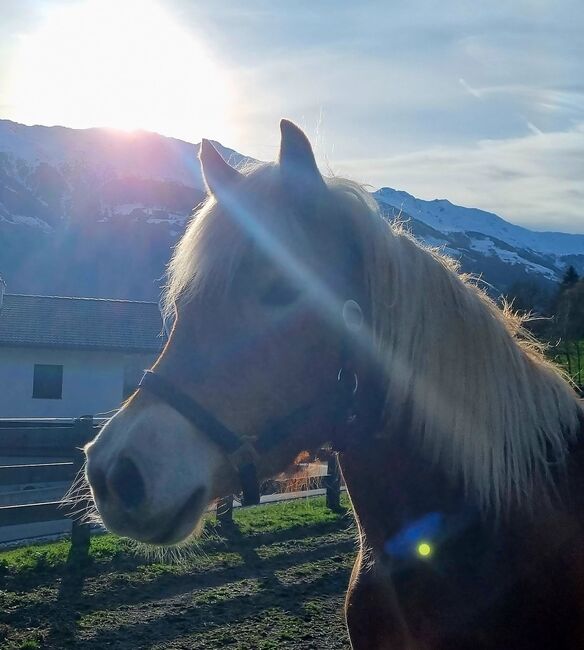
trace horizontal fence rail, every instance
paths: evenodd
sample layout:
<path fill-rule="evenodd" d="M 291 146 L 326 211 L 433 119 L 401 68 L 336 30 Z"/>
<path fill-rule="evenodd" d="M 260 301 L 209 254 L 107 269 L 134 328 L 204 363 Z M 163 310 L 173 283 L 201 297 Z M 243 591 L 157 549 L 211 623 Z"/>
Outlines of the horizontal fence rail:
<path fill-rule="evenodd" d="M 77 470 L 74 462 L 60 462 L 45 464 L 34 464 L 18 465 L 0 466 L 0 486 L 13 485 L 25 485 L 37 483 L 66 482 L 71 483 L 75 477 Z"/>
<path fill-rule="evenodd" d="M 46 502 L 46 503 L 6 506 L 0 507 L 0 523 L 5 526 L 12 525 L 20 525 L 51 521 L 64 518 L 66 515 L 65 511 L 60 508 L 60 502 Z"/>
<path fill-rule="evenodd" d="M 81 418 L 70 422 L 27 421 L 18 421 L 14 420 L 0 421 L 0 456 L 7 457 L 17 457 L 21 456 L 30 457 L 38 456 L 49 457 L 64 457 L 71 456 L 75 451 L 80 449 L 95 436 L 97 431 L 91 418 Z"/>
<path fill-rule="evenodd" d="M 75 419 L 62 419 L 0 420 L 0 457 L 7 459 L 27 459 L 21 463 L 0 465 L 0 487 L 20 486 L 23 497 L 27 493 L 26 487 L 40 484 L 46 486 L 72 483 L 84 464 L 83 446 L 96 436 L 105 420 L 94 420 L 90 415 Z M 75 514 L 84 509 L 82 503 L 73 507 L 58 501 L 0 506 L 0 527 L 28 525 L 71 518 L 72 561 L 86 561 L 90 537 L 90 525 L 75 519 Z M 266 482 L 264 494 L 281 493 L 283 485 L 298 492 L 309 492 L 315 489 L 325 489 L 327 506 L 334 510 L 340 509 L 340 488 L 341 482 L 336 457 L 329 454 L 327 473 L 320 476 L 308 476 L 297 485 L 299 479 L 294 477 L 287 480 Z M 217 516 L 220 524 L 231 524 L 234 500 L 232 495 L 220 500 L 217 505 Z M 43 462 L 27 462 L 33 459 L 43 459 Z"/>

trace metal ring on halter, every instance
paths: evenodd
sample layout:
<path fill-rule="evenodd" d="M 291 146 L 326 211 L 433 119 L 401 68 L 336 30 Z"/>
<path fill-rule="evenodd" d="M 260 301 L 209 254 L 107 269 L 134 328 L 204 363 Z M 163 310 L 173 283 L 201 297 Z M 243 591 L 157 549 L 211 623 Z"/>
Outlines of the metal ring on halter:
<path fill-rule="evenodd" d="M 359 386 L 359 382 L 357 373 L 353 371 L 353 378 L 354 384 L 351 393 L 354 396 L 357 392 Z M 343 374 L 345 370 L 342 366 L 339 370 L 337 378 L 338 382 L 342 382 L 343 380 Z"/>

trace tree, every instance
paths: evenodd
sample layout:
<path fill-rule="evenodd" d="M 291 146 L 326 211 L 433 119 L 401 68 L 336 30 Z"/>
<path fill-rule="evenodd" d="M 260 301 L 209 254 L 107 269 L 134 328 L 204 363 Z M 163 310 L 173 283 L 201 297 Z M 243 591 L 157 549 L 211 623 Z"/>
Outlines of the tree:
<path fill-rule="evenodd" d="M 574 267 L 571 264 L 566 270 L 564 274 L 563 278 L 560 284 L 560 291 L 568 289 L 576 285 L 580 279 L 580 278 Z"/>
<path fill-rule="evenodd" d="M 514 310 L 526 313 L 533 312 L 540 315 L 548 315 L 553 304 L 553 293 L 549 286 L 545 285 L 540 281 L 531 278 L 524 280 L 519 280 L 513 283 L 508 289 L 506 293 L 506 300 L 512 304 Z"/>
<path fill-rule="evenodd" d="M 584 339 L 584 280 L 578 280 L 567 288 L 560 289 L 560 293 L 557 304 L 556 317 L 562 337 L 566 340 L 579 340 Z"/>
<path fill-rule="evenodd" d="M 565 290 L 560 288 L 557 299 L 554 334 L 560 344 L 557 349 L 559 362 L 565 363 L 569 375 L 580 387 L 584 391 L 584 344 L 584 279 L 581 279 Z"/>

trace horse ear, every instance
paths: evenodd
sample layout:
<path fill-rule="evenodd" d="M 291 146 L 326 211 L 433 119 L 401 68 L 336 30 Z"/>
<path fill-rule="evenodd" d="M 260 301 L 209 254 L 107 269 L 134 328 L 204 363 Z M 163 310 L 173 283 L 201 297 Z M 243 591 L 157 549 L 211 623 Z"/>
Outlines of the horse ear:
<path fill-rule="evenodd" d="M 233 188 L 233 186 L 244 176 L 228 164 L 222 157 L 210 141 L 202 138 L 199 156 L 204 180 L 209 192 L 217 197 Z"/>
<path fill-rule="evenodd" d="M 286 118 L 280 121 L 281 141 L 278 160 L 282 173 L 283 178 L 296 183 L 300 180 L 316 188 L 324 187 L 324 181 L 318 169 L 314 154 L 308 138 L 300 128 Z"/>

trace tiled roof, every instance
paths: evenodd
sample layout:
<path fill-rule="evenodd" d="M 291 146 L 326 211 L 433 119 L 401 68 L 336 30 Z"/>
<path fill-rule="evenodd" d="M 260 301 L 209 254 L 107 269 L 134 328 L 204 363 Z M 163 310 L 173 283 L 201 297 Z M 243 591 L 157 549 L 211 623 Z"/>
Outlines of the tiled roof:
<path fill-rule="evenodd" d="M 0 346 L 13 346 L 92 349 L 97 350 L 115 350 L 133 352 L 158 352 L 162 345 L 162 321 L 157 303 L 102 299 L 20 295 L 16 294 L 5 294 L 0 309 Z"/>

